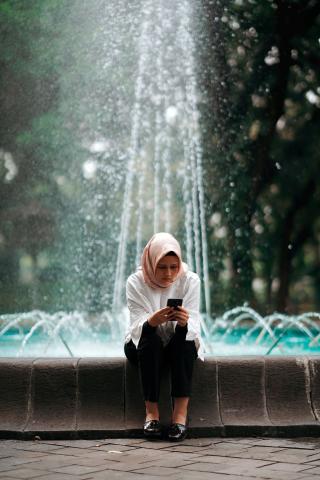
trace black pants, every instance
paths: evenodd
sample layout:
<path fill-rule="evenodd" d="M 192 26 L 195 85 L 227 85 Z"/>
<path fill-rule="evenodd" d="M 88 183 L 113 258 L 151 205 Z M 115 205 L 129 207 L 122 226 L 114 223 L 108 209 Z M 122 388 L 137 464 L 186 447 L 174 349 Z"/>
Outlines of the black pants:
<path fill-rule="evenodd" d="M 197 357 L 197 350 L 194 341 L 186 341 L 187 327 L 179 327 L 177 324 L 174 335 L 171 338 L 169 343 L 164 347 L 161 338 L 156 334 L 156 329 L 145 324 L 143 328 L 141 337 L 137 349 L 132 340 L 124 345 L 125 354 L 129 361 L 134 364 L 139 366 L 141 380 L 144 399 L 153 402 L 158 402 L 160 391 L 160 381 L 162 365 L 168 361 L 171 371 L 171 397 L 191 397 L 192 374 L 194 362 Z"/>

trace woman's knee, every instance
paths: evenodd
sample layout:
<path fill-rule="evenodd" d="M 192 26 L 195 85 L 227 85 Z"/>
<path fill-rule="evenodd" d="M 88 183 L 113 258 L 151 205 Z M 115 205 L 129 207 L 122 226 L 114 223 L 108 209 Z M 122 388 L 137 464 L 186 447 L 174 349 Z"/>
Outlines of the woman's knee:
<path fill-rule="evenodd" d="M 138 364 L 138 360 L 137 351 L 136 347 L 132 341 L 131 339 L 130 342 L 124 344 L 124 352 L 126 357 L 132 364 L 136 365 Z"/>
<path fill-rule="evenodd" d="M 140 339 L 138 346 L 138 350 L 137 348 L 138 353 L 144 350 L 148 350 L 158 352 L 162 350 L 163 348 L 163 344 L 161 338 L 155 333 L 148 335 L 143 335 Z"/>

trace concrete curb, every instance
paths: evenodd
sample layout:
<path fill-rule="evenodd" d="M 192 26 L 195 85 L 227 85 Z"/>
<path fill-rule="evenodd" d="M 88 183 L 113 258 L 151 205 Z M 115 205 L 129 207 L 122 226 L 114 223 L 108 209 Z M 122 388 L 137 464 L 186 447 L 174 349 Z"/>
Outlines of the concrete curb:
<path fill-rule="evenodd" d="M 251 357 L 239 357 L 236 362 L 231 358 L 220 358 L 218 361 L 218 370 L 219 392 L 221 419 L 224 425 L 242 426 L 249 425 L 255 426 L 258 425 L 271 426 L 272 424 L 268 416 L 266 405 L 265 374 L 265 362 L 263 357 L 249 358 Z"/>
<path fill-rule="evenodd" d="M 141 436 L 144 417 L 144 408 L 139 379 L 138 369 L 129 364 L 125 358 L 56 358 L 22 359 L 0 358 L 0 438 L 32 438 L 36 435 L 46 438 L 96 438 Z M 253 356 L 249 357 L 207 357 L 204 362 L 197 360 L 194 372 L 193 391 L 189 411 L 189 433 L 195 436 L 211 436 L 258 435 L 279 436 L 320 435 L 320 357 L 273 357 Z M 162 424 L 170 423 L 170 376 L 167 368 L 162 379 L 160 406 Z"/>

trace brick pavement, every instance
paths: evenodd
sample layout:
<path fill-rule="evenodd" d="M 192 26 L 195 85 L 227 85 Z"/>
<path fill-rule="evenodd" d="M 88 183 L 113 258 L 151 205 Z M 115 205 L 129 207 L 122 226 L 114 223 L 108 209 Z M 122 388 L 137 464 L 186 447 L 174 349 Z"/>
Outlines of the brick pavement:
<path fill-rule="evenodd" d="M 242 480 L 247 479 L 312 480 L 320 479 L 320 438 L 304 438 L 290 439 L 262 438 L 210 438 L 188 439 L 181 443 L 176 444 L 165 441 L 147 441 L 143 439 L 123 439 L 51 441 L 45 440 L 26 441 L 8 440 L 0 440 L 0 480 L 26 479 L 47 480 L 111 480 L 116 479 L 135 480 L 149 480 L 167 477 L 171 480 Z"/>

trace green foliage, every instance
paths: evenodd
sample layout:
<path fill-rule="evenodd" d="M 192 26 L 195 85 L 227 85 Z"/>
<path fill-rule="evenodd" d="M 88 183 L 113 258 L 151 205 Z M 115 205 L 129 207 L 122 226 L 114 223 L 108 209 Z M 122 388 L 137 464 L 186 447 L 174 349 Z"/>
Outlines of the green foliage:
<path fill-rule="evenodd" d="M 112 278 L 118 243 L 117 233 L 110 230 L 112 212 L 120 212 L 122 207 L 124 158 L 119 155 L 118 143 L 122 142 L 122 152 L 130 143 L 131 114 L 138 57 L 133 45 L 137 40 L 142 9 L 140 2 L 94 0 L 80 3 L 75 0 L 2 0 L 0 4 L 0 100 L 2 116 L 0 124 L 0 284 L 2 293 L 0 311 L 5 312 L 41 308 L 48 310 L 82 308 L 99 310 L 110 304 L 111 292 L 106 290 L 106 282 Z M 247 301 L 261 311 L 317 309 L 320 305 L 319 203 L 320 195 L 318 182 L 320 141 L 319 132 L 320 113 L 319 70 L 319 5 L 315 1 L 229 0 L 199 0 L 194 2 L 198 27 L 199 80 L 202 96 L 201 103 L 209 248 L 209 264 L 213 309 L 214 313 Z M 99 139 L 108 139 L 108 152 L 92 152 L 89 147 Z M 97 168 L 98 173 L 94 179 L 84 176 L 85 165 Z"/>
<path fill-rule="evenodd" d="M 222 221 L 210 231 L 213 250 L 217 247 L 217 232 L 224 225 L 226 229 L 225 244 L 225 256 L 230 258 L 229 266 L 220 269 L 220 275 L 229 275 L 227 288 L 231 294 L 228 301 L 220 303 L 225 287 L 219 280 L 214 303 L 223 308 L 247 301 L 262 310 L 293 310 L 319 307 L 318 281 L 314 275 L 314 287 L 305 292 L 303 304 L 295 301 L 297 289 L 304 284 L 304 277 L 310 275 L 310 261 L 319 266 L 319 255 L 309 255 L 319 249 L 318 216 L 320 191 L 314 179 L 319 168 L 319 116 L 320 99 L 317 80 L 319 67 L 318 39 L 320 7 L 317 2 L 289 1 L 278 2 L 248 0 L 229 2 L 202 2 L 207 20 L 207 33 L 202 55 L 204 68 L 200 74 L 206 93 L 207 103 L 203 106 L 206 130 L 206 164 L 211 180 L 208 196 L 212 198 L 211 213 L 220 212 Z M 208 59 L 207 51 L 214 52 Z M 306 263 L 302 258 L 310 258 Z"/>

